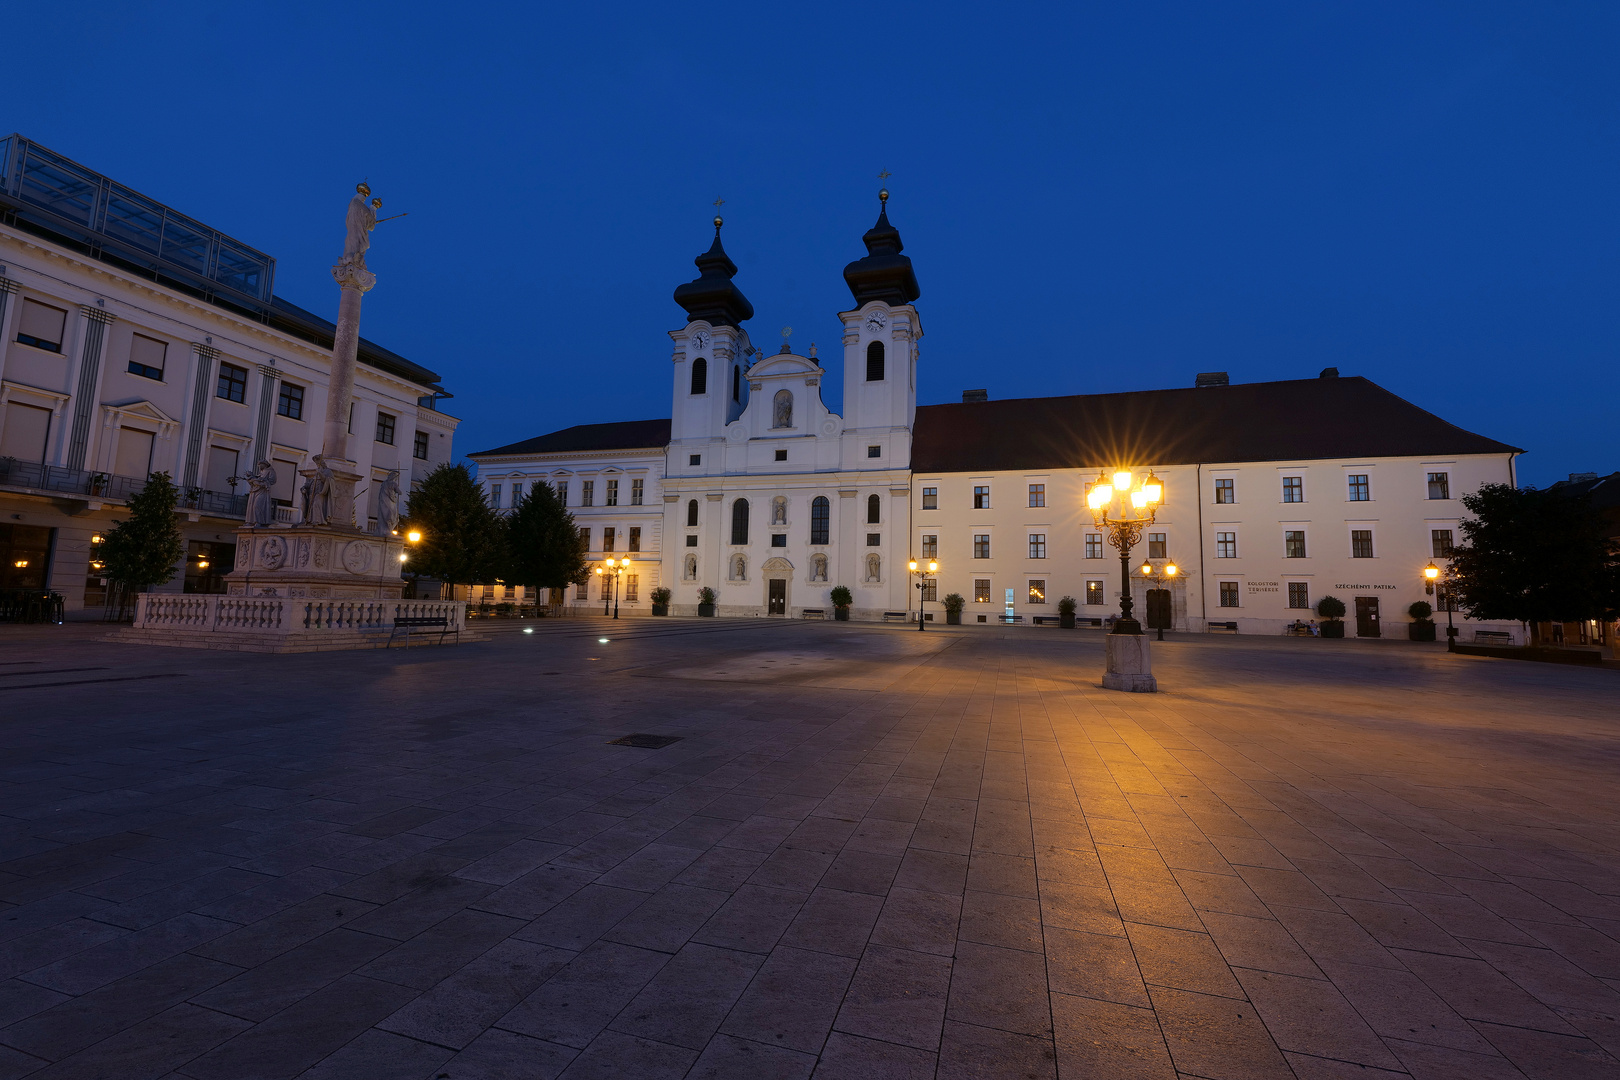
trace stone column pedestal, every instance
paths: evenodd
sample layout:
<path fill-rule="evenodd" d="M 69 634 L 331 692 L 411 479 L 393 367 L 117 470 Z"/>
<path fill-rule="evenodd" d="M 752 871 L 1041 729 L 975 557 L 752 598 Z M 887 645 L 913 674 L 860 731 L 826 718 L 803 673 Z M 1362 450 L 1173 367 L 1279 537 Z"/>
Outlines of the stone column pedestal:
<path fill-rule="evenodd" d="M 1109 633 L 1105 638 L 1106 670 L 1101 684 L 1107 689 L 1140 693 L 1157 691 L 1156 679 L 1151 672 L 1151 645 L 1149 635 Z"/>
<path fill-rule="evenodd" d="M 227 595 L 238 596 L 322 599 L 400 599 L 404 589 L 400 557 L 405 545 L 399 537 L 378 537 L 356 529 L 331 526 L 301 525 L 288 527 L 242 528 L 237 531 L 236 568 L 226 576 Z"/>

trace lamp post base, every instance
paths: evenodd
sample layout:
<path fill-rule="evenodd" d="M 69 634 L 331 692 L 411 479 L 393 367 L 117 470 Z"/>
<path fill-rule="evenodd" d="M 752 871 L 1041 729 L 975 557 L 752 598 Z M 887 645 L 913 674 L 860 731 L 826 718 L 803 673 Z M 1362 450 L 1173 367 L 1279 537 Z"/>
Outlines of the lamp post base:
<path fill-rule="evenodd" d="M 1103 688 L 1125 692 L 1146 693 L 1157 691 L 1157 682 L 1151 671 L 1151 640 L 1147 635 L 1114 633 L 1105 636 L 1106 670 L 1102 682 Z"/>

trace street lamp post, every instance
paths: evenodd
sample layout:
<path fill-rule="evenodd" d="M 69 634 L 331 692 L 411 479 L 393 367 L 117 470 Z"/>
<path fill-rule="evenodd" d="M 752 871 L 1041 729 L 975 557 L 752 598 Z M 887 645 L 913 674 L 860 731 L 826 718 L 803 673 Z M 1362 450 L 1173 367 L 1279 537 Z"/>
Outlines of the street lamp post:
<path fill-rule="evenodd" d="M 594 571 L 597 575 L 612 579 L 611 587 L 603 589 L 604 617 L 609 616 L 609 606 L 611 598 L 611 614 L 614 619 L 619 619 L 618 600 L 619 582 L 621 575 L 627 572 L 631 561 L 627 558 L 616 560 L 611 557 L 604 559 L 604 565 Z"/>
<path fill-rule="evenodd" d="M 919 593 L 919 633 L 925 630 L 924 624 L 923 599 L 928 576 L 937 573 L 938 566 L 937 561 L 929 561 L 925 567 L 915 560 L 910 560 L 909 565 L 909 571 L 918 577 L 917 586 Z"/>
<path fill-rule="evenodd" d="M 1161 586 L 1172 581 L 1179 573 L 1179 567 L 1172 561 L 1167 560 L 1161 568 L 1156 568 L 1151 561 L 1145 561 L 1140 569 L 1143 576 L 1149 581 Z M 1161 623 L 1157 628 L 1157 640 L 1162 642 L 1164 638 L 1164 627 Z"/>
<path fill-rule="evenodd" d="M 1133 617 L 1130 554 L 1145 529 L 1153 524 L 1163 495 L 1163 484 L 1151 470 L 1145 478 L 1137 480 L 1128 468 L 1118 468 L 1111 477 L 1101 473 L 1087 491 L 1087 504 L 1096 526 L 1107 534 L 1109 544 L 1120 552 L 1121 574 L 1120 616 L 1106 640 L 1107 667 L 1103 680 L 1104 688 L 1138 692 L 1155 692 L 1158 686 L 1151 672 L 1149 640 L 1142 635 L 1140 623 Z"/>
<path fill-rule="evenodd" d="M 1448 620 L 1447 633 L 1447 647 L 1449 652 L 1455 652 L 1456 632 L 1453 620 L 1451 596 L 1448 594 L 1443 598 L 1437 594 L 1437 582 L 1444 572 L 1431 561 L 1423 570 L 1427 594 L 1436 596 L 1437 603 L 1442 603 L 1446 610 Z"/>

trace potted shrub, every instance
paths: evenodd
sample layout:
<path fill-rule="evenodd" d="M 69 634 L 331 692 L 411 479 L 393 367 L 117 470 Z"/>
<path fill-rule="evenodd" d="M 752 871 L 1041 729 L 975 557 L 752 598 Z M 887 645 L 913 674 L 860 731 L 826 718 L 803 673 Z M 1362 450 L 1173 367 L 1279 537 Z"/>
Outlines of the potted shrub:
<path fill-rule="evenodd" d="M 711 587 L 703 587 L 699 592 L 698 616 L 703 617 L 714 617 L 717 594 Z"/>
<path fill-rule="evenodd" d="M 1346 613 L 1346 606 L 1342 601 L 1331 595 L 1325 595 L 1319 601 L 1316 607 L 1317 614 L 1325 620 L 1320 628 L 1320 637 L 1325 638 L 1344 638 L 1344 623 L 1338 620 Z"/>
<path fill-rule="evenodd" d="M 952 593 L 946 595 L 943 600 L 946 616 L 947 625 L 960 625 L 962 612 L 965 605 L 965 598 L 960 594 Z"/>
<path fill-rule="evenodd" d="M 1436 641 L 1436 625 L 1430 618 L 1433 610 L 1429 603 L 1422 601 L 1416 601 L 1408 607 L 1408 614 L 1413 620 L 1409 626 L 1409 641 Z"/>
<path fill-rule="evenodd" d="M 1076 617 L 1077 601 L 1071 596 L 1065 595 L 1058 601 L 1058 608 L 1060 619 L 1060 627 L 1071 629 L 1076 627 Z"/>
<path fill-rule="evenodd" d="M 853 601 L 853 596 L 850 590 L 844 586 L 837 586 L 830 591 L 830 599 L 835 609 L 835 620 L 840 621 L 849 621 L 849 608 Z"/>
<path fill-rule="evenodd" d="M 651 594 L 653 616 L 667 616 L 669 603 L 673 593 L 668 587 L 661 587 L 653 590 Z"/>

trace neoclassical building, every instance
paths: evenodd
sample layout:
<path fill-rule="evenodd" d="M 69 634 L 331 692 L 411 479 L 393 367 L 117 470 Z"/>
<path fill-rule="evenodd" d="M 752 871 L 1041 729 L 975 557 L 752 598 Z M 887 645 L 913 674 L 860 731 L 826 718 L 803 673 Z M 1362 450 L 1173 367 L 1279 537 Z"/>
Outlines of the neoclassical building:
<path fill-rule="evenodd" d="M 719 615 L 780 617 L 831 607 L 830 589 L 843 584 L 854 594 L 852 618 L 874 620 L 896 611 L 940 617 L 939 598 L 959 592 L 968 624 L 1055 617 L 1061 597 L 1075 597 L 1081 618 L 1100 621 L 1119 607 L 1120 561 L 1084 508 L 1086 487 L 1100 472 L 1122 464 L 1153 469 L 1164 482 L 1165 503 L 1134 556 L 1132 586 L 1141 612 L 1148 586 L 1140 565 L 1179 567 L 1169 587 L 1176 629 L 1274 633 L 1311 618 L 1319 598 L 1330 593 L 1346 602 L 1351 635 L 1382 636 L 1385 622 L 1404 627 L 1410 603 L 1427 598 L 1422 570 L 1432 560 L 1442 567 L 1459 535 L 1460 496 L 1486 482 L 1513 482 L 1515 447 L 1460 429 L 1364 379 L 1326 369 L 1314 378 L 1234 386 L 1223 373 L 1205 373 L 1189 388 L 992 402 L 985 391 L 965 391 L 960 403 L 917 407 L 920 288 L 898 231 L 887 219 L 885 191 L 878 221 L 863 237 L 867 253 L 843 270 L 853 303 L 840 317 L 844 395 L 837 412 L 821 396 L 825 369 L 817 356 L 756 348 L 743 324 L 754 314 L 719 237 L 695 262 L 700 275 L 673 293 L 688 318 L 671 336 L 671 418 L 574 427 L 470 456 L 495 507 L 507 508 L 528 483 L 554 483 L 591 539 L 592 558 L 629 556 L 635 572 L 620 599 L 631 612 L 646 612 L 652 588 L 668 586 L 676 613 L 694 612 L 702 588 L 716 590 Z M 939 561 L 939 574 L 918 590 L 905 567 L 910 559 Z M 575 601 L 603 602 L 595 586 L 579 588 Z"/>

